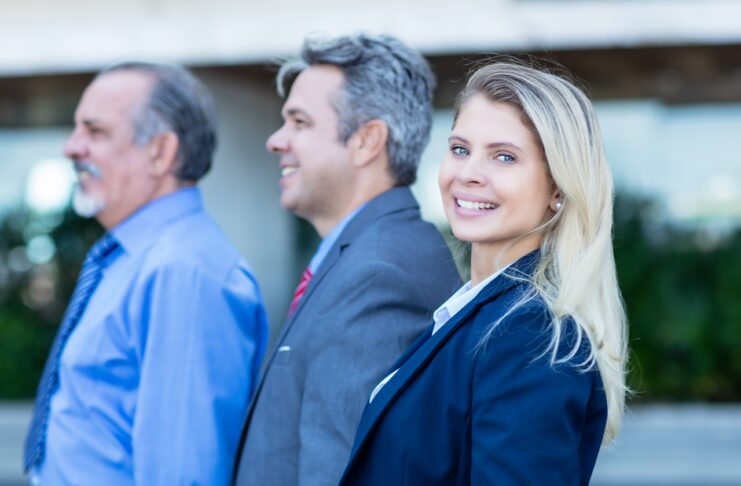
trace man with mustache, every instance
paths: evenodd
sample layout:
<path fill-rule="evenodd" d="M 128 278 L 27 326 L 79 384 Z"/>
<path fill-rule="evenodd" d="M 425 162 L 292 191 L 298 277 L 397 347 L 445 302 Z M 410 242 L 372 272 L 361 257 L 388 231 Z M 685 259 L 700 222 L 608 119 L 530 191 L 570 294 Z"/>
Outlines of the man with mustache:
<path fill-rule="evenodd" d="M 438 231 L 430 224 L 422 221 L 417 203 L 408 186 L 415 181 L 418 162 L 430 135 L 434 78 L 424 57 L 393 37 L 358 35 L 327 40 L 306 41 L 300 59 L 283 64 L 278 76 L 279 93 L 289 93 L 282 110 L 284 125 L 267 140 L 267 148 L 280 157 L 281 206 L 311 223 L 323 239 L 308 266 L 295 293 L 281 337 L 265 371 L 248 414 L 236 482 L 240 485 L 336 485 L 347 460 L 360 417 L 373 389 L 412 340 L 432 321 L 432 313 L 460 283 L 453 259 Z"/>
<path fill-rule="evenodd" d="M 215 120 L 210 97 L 204 86 L 182 67 L 131 62 L 103 70 L 86 89 L 75 113 L 75 125 L 64 152 L 74 163 L 80 179 L 73 205 L 82 214 L 95 217 L 107 232 L 89 251 L 39 385 L 34 416 L 26 442 L 24 461 L 33 483 L 89 485 L 110 484 L 227 484 L 230 478 L 242 422 L 266 342 L 266 318 L 258 285 L 246 264 L 205 211 L 196 182 L 209 171 L 216 142 Z"/>

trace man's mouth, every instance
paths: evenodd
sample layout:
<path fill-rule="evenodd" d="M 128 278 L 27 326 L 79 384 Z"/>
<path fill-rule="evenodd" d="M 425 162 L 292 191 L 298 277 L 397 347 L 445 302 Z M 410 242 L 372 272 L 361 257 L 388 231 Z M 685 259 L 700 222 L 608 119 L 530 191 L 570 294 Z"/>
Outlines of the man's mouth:
<path fill-rule="evenodd" d="M 83 161 L 74 161 L 74 168 L 78 176 L 78 179 L 82 180 L 87 178 L 100 179 L 102 175 L 100 169 L 96 166 L 90 163 Z"/>
<path fill-rule="evenodd" d="M 293 173 L 298 170 L 298 166 L 285 166 L 281 168 L 281 177 L 285 177 Z"/>
<path fill-rule="evenodd" d="M 496 209 L 499 205 L 490 202 L 486 202 L 472 201 L 456 198 L 455 197 L 455 202 L 457 206 L 463 209 L 476 211 L 491 210 Z"/>

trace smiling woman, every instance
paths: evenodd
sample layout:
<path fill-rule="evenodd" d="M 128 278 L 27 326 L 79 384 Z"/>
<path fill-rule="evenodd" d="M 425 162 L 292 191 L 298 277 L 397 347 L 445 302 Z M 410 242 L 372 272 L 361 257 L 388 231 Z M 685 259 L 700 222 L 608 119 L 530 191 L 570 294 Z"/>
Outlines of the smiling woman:
<path fill-rule="evenodd" d="M 476 285 L 494 272 L 503 263 L 511 262 L 540 246 L 542 233 L 534 231 L 554 215 L 561 196 L 549 175 L 539 142 L 522 119 L 520 111 L 510 104 L 490 100 L 482 94 L 477 94 L 465 103 L 465 108 L 460 111 L 449 139 L 450 148 L 440 168 L 439 183 L 446 215 L 456 237 L 475 244 L 477 255 L 486 252 L 487 257 L 477 257 L 471 270 L 472 284 Z"/>
<path fill-rule="evenodd" d="M 579 89 L 562 77 L 521 65 L 497 63 L 478 69 L 457 99 L 453 130 L 439 176 L 444 209 L 454 236 L 471 244 L 471 280 L 434 312 L 434 325 L 416 341 L 396 363 L 396 369 L 377 386 L 364 413 L 342 484 L 395 484 L 400 480 L 409 485 L 490 484 L 588 484 L 601 444 L 611 441 L 620 427 L 625 397 L 625 319 L 617 286 L 611 239 L 612 217 L 612 182 L 592 104 Z M 400 434 L 399 430 L 421 432 Z"/>

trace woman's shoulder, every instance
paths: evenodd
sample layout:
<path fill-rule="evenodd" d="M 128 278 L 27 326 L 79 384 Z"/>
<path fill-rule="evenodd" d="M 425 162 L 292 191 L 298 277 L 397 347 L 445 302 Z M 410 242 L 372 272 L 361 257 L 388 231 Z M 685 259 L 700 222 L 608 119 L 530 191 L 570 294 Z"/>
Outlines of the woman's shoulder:
<path fill-rule="evenodd" d="M 579 368 L 590 359 L 591 349 L 589 338 L 579 327 L 576 321 L 569 315 L 556 319 L 548 304 L 528 286 L 523 286 L 496 300 L 483 304 L 474 322 L 477 351 L 485 352 L 490 348 L 511 347 L 520 349 L 531 357 L 533 361 L 542 360 L 554 367 L 566 366 Z"/>
<path fill-rule="evenodd" d="M 539 329 L 552 320 L 550 309 L 543 299 L 535 291 L 531 285 L 524 283 L 514 286 L 496 297 L 483 299 L 476 315 L 476 323 L 480 326 L 488 327 L 497 322 L 497 327 L 508 328 L 512 326 Z"/>

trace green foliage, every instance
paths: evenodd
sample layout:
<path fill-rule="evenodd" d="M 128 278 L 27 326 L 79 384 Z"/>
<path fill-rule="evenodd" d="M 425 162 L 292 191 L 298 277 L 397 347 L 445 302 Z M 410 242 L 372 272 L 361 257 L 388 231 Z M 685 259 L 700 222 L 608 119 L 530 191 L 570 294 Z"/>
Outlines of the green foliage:
<path fill-rule="evenodd" d="M 651 221 L 657 210 L 652 201 L 624 196 L 616 200 L 615 221 L 615 253 L 621 287 L 628 314 L 632 356 L 629 383 L 637 392 L 637 400 L 692 400 L 741 401 L 741 269 L 741 233 L 738 229 L 718 241 L 706 231 L 684 229 Z"/>
<path fill-rule="evenodd" d="M 50 216 L 37 215 L 25 210 L 16 210 L 6 215 L 0 222 L 0 274 L 5 275 L 0 281 L 0 399 L 30 398 L 34 396 L 42 370 L 68 300 L 73 290 L 81 263 L 88 248 L 102 232 L 99 225 L 93 221 L 79 218 L 70 211 L 62 215 Z M 52 261 L 39 265 L 33 265 L 24 259 L 24 246 L 32 237 L 44 234 L 50 236 L 56 246 L 56 253 Z"/>
<path fill-rule="evenodd" d="M 25 308 L 12 308 L 4 306 L 0 311 L 0 397 L 4 399 L 13 398 L 25 398 L 33 396 L 50 347 L 56 331 L 56 327 L 46 324 Z"/>

